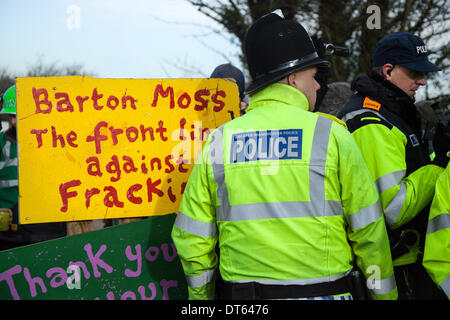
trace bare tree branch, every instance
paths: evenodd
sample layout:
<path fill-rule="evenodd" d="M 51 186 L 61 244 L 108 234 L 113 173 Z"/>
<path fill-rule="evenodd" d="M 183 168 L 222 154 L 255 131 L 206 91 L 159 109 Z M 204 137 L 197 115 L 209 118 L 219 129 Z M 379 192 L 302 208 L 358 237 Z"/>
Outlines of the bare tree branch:
<path fill-rule="evenodd" d="M 406 31 L 421 36 L 428 45 L 434 43 L 433 50 L 438 60 L 446 70 L 448 62 L 448 51 L 442 50 L 448 43 L 442 44 L 437 40 L 450 36 L 450 18 L 448 0 L 335 0 L 319 0 L 313 1 L 291 0 L 223 0 L 218 1 L 194 0 L 187 0 L 203 14 L 223 27 L 226 32 L 231 36 L 229 41 L 241 46 L 241 55 L 242 65 L 245 65 L 243 44 L 246 32 L 251 23 L 263 15 L 276 9 L 281 9 L 286 19 L 296 19 L 301 23 L 309 26 L 328 41 L 341 45 L 349 45 L 355 54 L 350 58 L 346 59 L 333 56 L 331 58 L 334 73 L 337 78 L 333 79 L 349 81 L 359 72 L 369 72 L 371 67 L 371 52 L 375 44 L 382 36 L 395 31 Z M 367 9 L 369 5 L 375 5 L 379 7 L 381 12 L 381 29 L 368 29 L 367 22 L 369 16 Z M 222 33 L 224 30 L 215 30 Z"/>

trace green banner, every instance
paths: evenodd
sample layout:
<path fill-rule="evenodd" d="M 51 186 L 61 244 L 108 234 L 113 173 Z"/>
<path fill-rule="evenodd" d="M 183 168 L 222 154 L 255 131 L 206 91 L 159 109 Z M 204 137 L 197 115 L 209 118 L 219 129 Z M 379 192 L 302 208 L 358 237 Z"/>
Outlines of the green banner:
<path fill-rule="evenodd" d="M 54 240 L 0 252 L 0 300 L 20 299 L 87 300 L 122 300 L 126 299 L 139 300 L 154 300 L 187 299 L 187 287 L 182 267 L 170 235 L 176 214 L 154 216 L 147 219 L 74 236 Z"/>

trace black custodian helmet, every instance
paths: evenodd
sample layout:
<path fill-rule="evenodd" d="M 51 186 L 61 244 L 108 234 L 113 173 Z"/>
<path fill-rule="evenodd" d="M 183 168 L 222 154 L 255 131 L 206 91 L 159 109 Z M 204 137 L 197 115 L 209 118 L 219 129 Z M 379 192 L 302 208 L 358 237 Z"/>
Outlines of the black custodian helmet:
<path fill-rule="evenodd" d="M 246 90 L 244 94 L 250 94 L 266 86 L 279 80 L 293 72 L 316 65 L 325 65 L 329 66 L 329 62 L 320 58 L 316 50 L 310 37 L 304 28 L 297 22 L 285 19 L 274 13 L 269 13 L 260 18 L 253 23 L 248 30 L 245 40 L 245 53 L 252 81 Z"/>

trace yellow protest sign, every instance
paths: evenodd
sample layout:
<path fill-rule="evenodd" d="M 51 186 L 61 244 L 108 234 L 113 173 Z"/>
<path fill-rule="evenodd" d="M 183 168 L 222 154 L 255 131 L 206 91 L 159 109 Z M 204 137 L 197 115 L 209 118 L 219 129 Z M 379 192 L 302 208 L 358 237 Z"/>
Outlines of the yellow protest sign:
<path fill-rule="evenodd" d="M 239 114 L 239 99 L 236 83 L 220 79 L 99 79 L 84 76 L 16 78 L 18 152 L 19 162 L 19 206 L 20 224 L 161 215 L 176 212 L 193 164 L 209 134 L 216 128 Z"/>

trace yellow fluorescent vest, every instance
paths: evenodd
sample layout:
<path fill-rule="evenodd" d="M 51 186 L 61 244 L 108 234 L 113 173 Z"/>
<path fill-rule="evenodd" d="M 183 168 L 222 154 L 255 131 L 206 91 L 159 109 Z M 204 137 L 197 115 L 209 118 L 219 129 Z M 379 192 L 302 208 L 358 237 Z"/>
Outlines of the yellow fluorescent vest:
<path fill-rule="evenodd" d="M 393 230 L 397 229 L 415 217 L 430 202 L 434 194 L 434 186 L 443 169 L 436 165 L 430 164 L 420 168 L 406 176 L 406 151 L 407 137 L 395 125 L 390 129 L 384 125 L 374 123 L 363 125 L 351 133 L 363 156 L 380 196 L 380 201 L 387 225 Z M 385 118 L 376 111 L 364 108 L 344 115 L 343 120 L 347 122 L 363 114 L 372 113 L 372 117 L 361 118 L 361 122 L 377 120 L 381 121 Z M 417 244 L 409 248 L 410 252 L 399 257 L 393 262 L 395 266 L 406 265 L 416 262 L 419 252 Z"/>
<path fill-rule="evenodd" d="M 349 132 L 341 125 L 325 117 L 309 112 L 307 99 L 299 90 L 276 82 L 254 95 L 245 115 L 221 126 L 210 135 L 188 181 L 172 232 L 172 236 L 187 278 L 190 299 L 210 299 L 214 297 L 214 278 L 218 266 L 224 281 L 239 283 L 254 281 L 263 284 L 304 285 L 333 281 L 348 275 L 354 260 L 368 279 L 376 280 L 370 290 L 375 299 L 397 299 L 397 294 L 388 239 L 377 191 L 357 146 Z M 214 249 L 218 240 L 220 249 L 220 266 Z"/>
<path fill-rule="evenodd" d="M 354 138 L 360 149 L 380 195 L 380 199 L 387 224 L 390 228 L 394 230 L 411 220 L 430 202 L 434 194 L 434 186 L 436 181 L 443 169 L 435 165 L 426 165 L 406 176 L 406 146 L 408 137 L 393 125 L 391 129 L 384 125 L 373 123 L 363 125 L 352 133 Z M 360 122 L 376 120 L 380 121 L 385 118 L 375 110 L 361 109 L 344 115 L 343 120 L 347 122 L 365 113 L 373 113 L 372 117 L 362 118 Z M 417 259 L 415 258 L 407 263 L 412 263 Z"/>
<path fill-rule="evenodd" d="M 431 206 L 428 224 L 424 251 L 423 264 L 432 279 L 445 293 L 450 300 L 450 167 L 448 164 L 445 170 L 438 179 L 436 185 L 435 195 Z"/>

